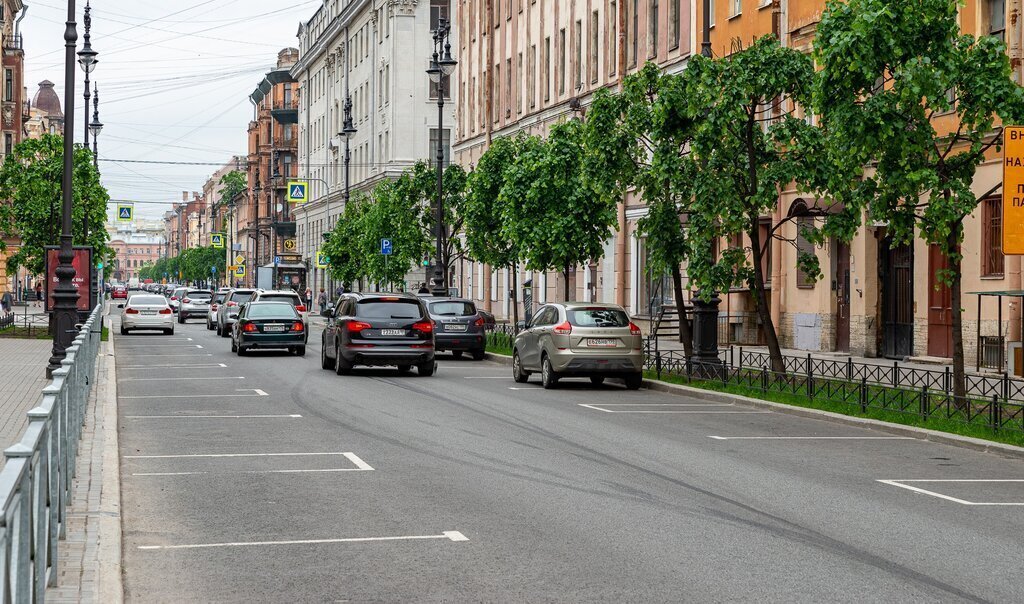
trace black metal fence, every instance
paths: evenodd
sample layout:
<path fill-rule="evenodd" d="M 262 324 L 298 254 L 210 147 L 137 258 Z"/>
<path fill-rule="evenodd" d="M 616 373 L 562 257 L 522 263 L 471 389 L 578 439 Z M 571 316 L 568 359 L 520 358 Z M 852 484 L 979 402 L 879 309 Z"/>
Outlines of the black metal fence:
<path fill-rule="evenodd" d="M 948 367 L 941 371 L 902 366 L 896 361 L 891 366 L 854 362 L 851 358 L 843 361 L 784 355 L 785 372 L 775 372 L 768 369 L 769 363 L 768 353 L 733 347 L 720 351 L 721 365 L 698 364 L 685 357 L 682 351 L 653 351 L 649 346 L 644 367 L 660 376 L 667 374 L 694 381 L 719 383 L 757 390 L 806 397 L 810 400 L 859 409 L 863 413 L 871 409 L 919 417 L 923 421 L 938 418 L 990 429 L 1024 432 L 1024 382 L 1010 379 L 1006 374 L 999 377 L 967 375 L 968 395 L 967 400 L 957 400 L 951 395 L 952 377 Z"/>
<path fill-rule="evenodd" d="M 25 314 L 9 313 L 5 315 L 0 315 L 0 337 L 34 338 L 39 337 L 48 332 L 49 328 L 49 316 L 45 314 Z"/>

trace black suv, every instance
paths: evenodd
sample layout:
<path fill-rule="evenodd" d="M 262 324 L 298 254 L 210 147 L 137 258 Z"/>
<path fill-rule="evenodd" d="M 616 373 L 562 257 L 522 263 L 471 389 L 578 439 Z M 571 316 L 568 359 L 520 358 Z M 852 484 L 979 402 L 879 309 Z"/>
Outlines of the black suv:
<path fill-rule="evenodd" d="M 434 325 L 423 302 L 415 296 L 407 294 L 346 294 L 338 300 L 337 306 L 329 311 L 327 326 L 323 333 L 321 360 L 323 369 L 334 369 L 338 375 L 348 374 L 354 365 L 375 366 L 397 366 L 400 372 L 408 372 L 414 364 L 420 376 L 431 376 L 436 370 L 434 332 Z"/>

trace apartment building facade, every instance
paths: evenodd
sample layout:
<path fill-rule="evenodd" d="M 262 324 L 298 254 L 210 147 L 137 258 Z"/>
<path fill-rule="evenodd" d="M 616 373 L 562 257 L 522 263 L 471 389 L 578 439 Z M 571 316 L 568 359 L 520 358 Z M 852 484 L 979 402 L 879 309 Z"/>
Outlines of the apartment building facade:
<path fill-rule="evenodd" d="M 299 249 L 304 262 L 313 268 L 310 287 L 334 289 L 326 270 L 315 268 L 315 257 L 325 233 L 329 233 L 345 206 L 345 141 L 342 137 L 346 99 L 350 99 L 352 124 L 356 131 L 349 139 L 349 190 L 368 191 L 384 179 L 393 179 L 420 160 L 434 160 L 439 135 L 445 148 L 445 162 L 449 162 L 451 133 L 457 123 L 453 84 L 432 85 L 426 73 L 433 50 L 433 32 L 440 19 L 452 19 L 451 0 L 325 0 L 312 17 L 301 25 L 298 33 L 300 56 L 291 73 L 300 84 L 301 100 L 299 111 L 299 163 L 301 178 L 310 181 L 310 202 L 295 208 Z M 437 96 L 440 89 L 445 96 L 444 127 L 438 132 Z M 454 52 L 459 40 L 458 23 L 452 23 L 450 37 Z"/>
<path fill-rule="evenodd" d="M 4 159 L 25 136 L 24 125 L 29 118 L 30 107 L 26 100 L 27 95 L 24 85 L 24 52 L 19 23 L 26 13 L 22 0 L 0 0 L 0 50 L 2 57 L 3 88 L 0 92 L 0 162 Z M 16 294 L 31 286 L 29 282 L 30 277 L 22 269 L 21 274 L 7 274 L 7 257 L 18 250 L 20 242 L 18 238 L 5 239 L 6 251 L 0 251 L 0 292 L 9 291 Z"/>
<path fill-rule="evenodd" d="M 707 46 L 715 57 L 736 53 L 762 35 L 774 34 L 787 46 L 810 53 L 825 0 L 497 0 L 490 2 L 459 2 L 457 18 L 460 28 L 458 85 L 460 109 L 454 151 L 455 159 L 469 170 L 493 138 L 524 132 L 543 135 L 555 121 L 584 117 L 591 93 L 599 87 L 616 87 L 620 77 L 653 60 L 667 71 L 685 69 L 687 59 Z M 783 347 L 894 358 L 951 356 L 950 292 L 934 276 L 944 266 L 941 254 L 918 239 L 911 245 L 893 247 L 885 225 L 868 220 L 850 243 L 832 241 L 817 249 L 800 239 L 798 219 L 782 225 L 782 235 L 798 243 L 797 247 L 773 241 L 768 259 L 771 310 Z M 664 278 L 651 277 L 646 269 L 646 241 L 636 233 L 636 221 L 647 212 L 641 201 L 627 195 L 620 207 L 619 231 L 606 243 L 604 258 L 590 266 L 576 267 L 570 283 L 574 298 L 618 302 L 640 319 L 673 298 Z M 978 170 L 973 189 L 977 195 L 992 192 L 965 223 L 963 292 L 1021 290 L 1020 257 L 1001 254 L 1000 156 L 993 153 Z M 991 297 L 963 296 L 965 349 L 968 363 L 987 362 L 1008 342 L 1021 340 L 1021 300 Z M 1001 36 L 1007 43 L 1018 83 L 1021 60 L 1020 2 L 1001 0 L 969 0 L 961 7 L 960 22 L 964 33 Z M 508 316 L 508 274 L 464 260 L 457 273 L 461 289 L 500 316 Z M 756 344 L 761 342 L 750 293 L 742 287 L 722 295 L 721 343 Z M 761 218 L 765 230 L 808 207 L 827 207 L 827 200 L 813 199 L 792 189 L 783 192 L 774 213 Z M 520 273 L 518 282 L 532 278 L 534 303 L 560 297 L 562 275 Z M 798 248 L 817 253 L 824 278 L 811 282 L 797 269 Z M 939 130 L 956 130 L 949 116 L 938 119 Z M 704 29 L 704 6 L 710 7 L 708 30 Z M 744 239 L 719 244 L 750 246 Z M 793 109 L 784 102 L 775 109 L 780 113 Z"/>

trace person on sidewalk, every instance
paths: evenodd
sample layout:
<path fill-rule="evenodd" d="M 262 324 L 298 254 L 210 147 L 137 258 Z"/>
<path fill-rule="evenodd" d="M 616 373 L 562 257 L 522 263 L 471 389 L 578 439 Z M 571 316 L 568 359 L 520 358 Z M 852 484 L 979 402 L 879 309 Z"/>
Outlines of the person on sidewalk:
<path fill-rule="evenodd" d="M 327 303 L 327 295 L 324 288 L 320 287 L 317 301 L 320 313 L 322 313 L 326 307 Z"/>
<path fill-rule="evenodd" d="M 43 289 L 41 281 L 36 281 L 35 288 L 35 302 L 34 307 L 38 308 L 42 306 L 43 298 Z"/>
<path fill-rule="evenodd" d="M 313 292 L 311 288 L 307 287 L 305 291 L 304 298 L 304 302 L 307 308 L 311 308 L 313 300 Z"/>
<path fill-rule="evenodd" d="M 2 310 L 2 315 L 6 316 L 12 312 L 13 302 L 12 296 L 9 290 L 5 289 L 0 298 L 0 310 Z"/>

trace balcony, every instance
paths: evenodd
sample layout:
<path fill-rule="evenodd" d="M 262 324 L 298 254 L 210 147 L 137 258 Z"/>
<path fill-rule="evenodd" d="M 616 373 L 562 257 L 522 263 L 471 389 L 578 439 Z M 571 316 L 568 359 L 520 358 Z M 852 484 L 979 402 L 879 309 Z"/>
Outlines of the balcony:
<path fill-rule="evenodd" d="M 4 35 L 2 41 L 3 49 L 6 51 L 23 51 L 23 43 L 21 33 L 16 35 Z"/>
<path fill-rule="evenodd" d="M 297 94 L 289 99 L 275 99 L 271 108 L 271 114 L 275 120 L 282 124 L 294 124 L 298 122 L 298 118 L 299 100 Z"/>

